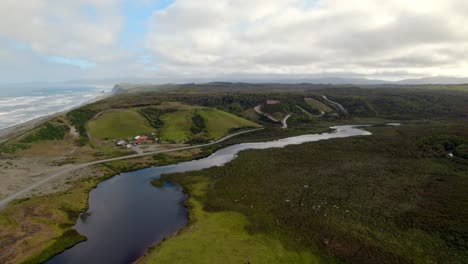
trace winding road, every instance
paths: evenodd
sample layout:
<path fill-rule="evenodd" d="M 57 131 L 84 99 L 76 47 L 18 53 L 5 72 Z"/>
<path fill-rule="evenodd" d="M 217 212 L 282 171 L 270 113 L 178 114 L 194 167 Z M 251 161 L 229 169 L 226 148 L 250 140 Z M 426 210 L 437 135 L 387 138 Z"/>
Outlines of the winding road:
<path fill-rule="evenodd" d="M 328 102 L 329 102 L 337 106 L 341 111 L 347 115 L 349 114 L 347 110 L 340 104 L 329 99 L 324 95 L 321 97 Z"/>
<path fill-rule="evenodd" d="M 288 114 L 285 118 L 281 120 L 282 126 L 283 129 L 287 129 L 288 128 L 287 121 L 291 116 L 291 114 Z"/>
<path fill-rule="evenodd" d="M 279 123 L 280 123 L 280 121 L 272 116 L 272 115 L 269 114 L 264 112 L 261 110 L 262 106 L 263 105 L 259 105 L 254 108 L 254 110 L 260 115 L 262 115 L 274 122 Z"/>
<path fill-rule="evenodd" d="M 239 135 L 256 131 L 262 130 L 265 128 L 258 128 L 254 129 L 242 131 L 228 135 L 222 138 L 210 143 L 198 145 L 168 149 L 149 152 L 139 154 L 135 154 L 119 157 L 101 160 L 80 164 L 62 170 L 54 173 L 34 184 L 24 189 L 1 200 L 0 201 L 0 209 L 6 206 L 10 202 L 23 196 L 30 192 L 36 188 L 61 176 L 67 173 L 90 166 L 114 161 L 121 160 L 129 159 L 158 154 L 192 149 L 214 145 L 222 142 L 231 138 Z"/>

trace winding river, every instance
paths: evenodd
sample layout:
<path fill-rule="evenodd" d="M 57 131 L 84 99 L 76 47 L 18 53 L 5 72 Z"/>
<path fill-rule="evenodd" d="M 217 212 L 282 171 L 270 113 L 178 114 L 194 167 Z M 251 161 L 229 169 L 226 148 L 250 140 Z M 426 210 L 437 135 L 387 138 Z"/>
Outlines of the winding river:
<path fill-rule="evenodd" d="M 312 134 L 286 138 L 274 141 L 257 143 L 244 143 L 231 146 L 219 150 L 207 158 L 165 166 L 149 168 L 127 173 L 123 173 L 101 183 L 90 194 L 88 212 L 80 216 L 74 228 L 80 233 L 86 236 L 88 240 L 78 244 L 51 259 L 46 263 L 50 264 L 75 263 L 100 264 L 104 263 L 123 264 L 131 263 L 143 255 L 149 247 L 160 242 L 166 237 L 178 231 L 187 224 L 187 212 L 183 204 L 186 198 L 181 187 L 171 183 L 166 183 L 160 188 L 153 187 L 150 182 L 163 174 L 199 170 L 215 166 L 221 166 L 234 159 L 240 151 L 250 149 L 280 148 L 285 146 L 336 138 L 371 135 L 371 133 L 355 126 L 335 126 L 333 132 L 320 134 Z"/>

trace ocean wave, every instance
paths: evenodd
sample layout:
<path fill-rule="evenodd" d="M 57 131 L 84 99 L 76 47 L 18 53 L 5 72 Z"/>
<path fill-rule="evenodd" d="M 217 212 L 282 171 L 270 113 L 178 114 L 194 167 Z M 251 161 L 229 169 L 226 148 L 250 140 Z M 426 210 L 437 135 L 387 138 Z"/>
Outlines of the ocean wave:
<path fill-rule="evenodd" d="M 0 97 L 0 130 L 44 116 L 67 110 L 90 101 L 101 95 L 100 90 L 96 90 L 83 92 L 82 91 L 74 92 L 67 90 L 60 94 L 32 94 L 29 96 L 7 97 Z"/>

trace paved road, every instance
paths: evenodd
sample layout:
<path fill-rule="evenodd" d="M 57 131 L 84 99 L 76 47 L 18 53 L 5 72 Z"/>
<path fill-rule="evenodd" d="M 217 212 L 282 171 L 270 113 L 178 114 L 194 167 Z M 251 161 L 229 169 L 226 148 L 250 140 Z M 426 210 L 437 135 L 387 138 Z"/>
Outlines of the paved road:
<path fill-rule="evenodd" d="M 10 202 L 23 196 L 30 192 L 34 189 L 63 175 L 70 172 L 87 167 L 93 165 L 105 163 L 113 161 L 122 160 L 140 157 L 158 154 L 178 151 L 191 149 L 209 146 L 217 144 L 222 142 L 226 140 L 239 135 L 256 131 L 262 130 L 264 128 L 256 128 L 258 129 L 253 129 L 239 132 L 228 135 L 222 138 L 210 143 L 199 145 L 175 148 L 144 153 L 130 155 L 102 160 L 95 161 L 76 165 L 57 172 L 24 189 L 1 200 L 0 201 L 0 208 L 2 208 Z"/>
<path fill-rule="evenodd" d="M 288 114 L 283 120 L 282 118 L 281 124 L 282 122 L 282 127 L 283 129 L 287 129 L 288 128 L 287 121 L 291 116 L 291 114 Z"/>
<path fill-rule="evenodd" d="M 340 110 L 347 115 L 349 114 L 347 110 L 340 104 L 329 99 L 324 95 L 323 96 L 322 95 L 323 99 L 339 107 Z"/>
<path fill-rule="evenodd" d="M 259 105 L 254 108 L 254 110 L 260 115 L 262 115 L 274 122 L 280 123 L 280 121 L 272 116 L 272 115 L 269 114 L 264 112 L 261 110 L 262 106 L 263 105 Z"/>

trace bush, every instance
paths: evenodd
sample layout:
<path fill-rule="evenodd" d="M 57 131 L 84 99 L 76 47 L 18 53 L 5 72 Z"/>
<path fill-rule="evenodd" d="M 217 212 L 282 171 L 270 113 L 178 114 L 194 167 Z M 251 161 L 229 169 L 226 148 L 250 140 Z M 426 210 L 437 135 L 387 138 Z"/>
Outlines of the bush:
<path fill-rule="evenodd" d="M 178 110 L 174 109 L 164 109 L 164 110 L 152 107 L 146 107 L 148 108 L 143 108 L 138 111 L 149 121 L 151 126 L 157 129 L 159 129 L 163 127 L 164 126 L 164 122 L 161 118 L 163 114 L 174 112 Z"/>
<path fill-rule="evenodd" d="M 190 129 L 191 132 L 195 135 L 200 133 L 206 130 L 206 125 L 204 120 L 202 116 L 197 112 L 192 116 L 192 125 Z"/>
<path fill-rule="evenodd" d="M 97 113 L 97 111 L 85 108 L 81 108 L 73 110 L 66 114 L 68 118 L 75 127 L 81 136 L 87 137 L 86 128 L 85 126 L 87 122 L 93 118 Z"/>
<path fill-rule="evenodd" d="M 423 152 L 423 156 L 434 157 L 445 157 L 448 153 L 452 153 L 457 156 L 462 157 L 467 157 L 467 148 L 468 140 L 457 136 L 449 135 L 437 135 L 435 136 L 430 136 L 422 138 L 418 142 L 418 147 Z"/>
<path fill-rule="evenodd" d="M 467 143 L 459 145 L 455 148 L 454 155 L 461 158 L 468 159 L 468 145 Z"/>
<path fill-rule="evenodd" d="M 54 140 L 63 140 L 65 136 L 65 134 L 69 131 L 69 127 L 66 125 L 62 125 L 54 124 L 50 122 L 49 122 L 44 125 L 40 127 L 38 131 L 27 136 L 20 141 L 22 143 L 31 143 L 39 141 Z"/>
<path fill-rule="evenodd" d="M 4 153 L 11 154 L 15 153 L 18 150 L 22 150 L 27 149 L 31 146 L 25 144 L 19 143 L 15 143 L 17 144 L 0 145 L 0 153 Z"/>

